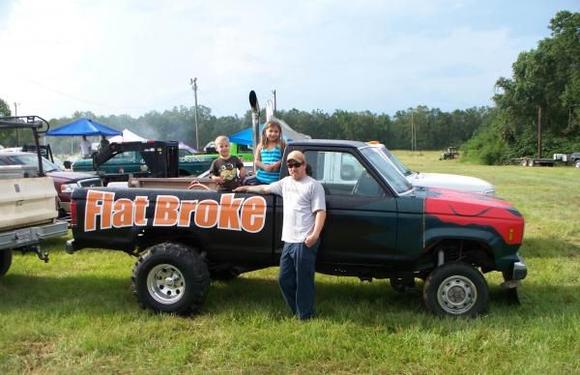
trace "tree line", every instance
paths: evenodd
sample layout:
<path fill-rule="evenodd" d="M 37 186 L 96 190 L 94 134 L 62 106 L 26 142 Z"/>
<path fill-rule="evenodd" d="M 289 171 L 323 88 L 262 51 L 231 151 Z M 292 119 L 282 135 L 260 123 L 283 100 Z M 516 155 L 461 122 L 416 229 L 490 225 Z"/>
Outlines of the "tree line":
<path fill-rule="evenodd" d="M 580 150 L 580 13 L 561 11 L 552 18 L 549 25 L 552 34 L 539 42 L 537 48 L 520 53 L 513 66 L 513 73 L 511 78 L 500 77 L 496 83 L 495 107 L 487 125 L 478 130 L 478 134 L 463 146 L 468 158 L 489 164 L 496 164 L 509 161 L 510 159 L 525 156 L 538 156 L 538 126 L 540 126 L 541 142 L 540 154 L 544 157 L 551 157 L 552 153 L 567 153 Z"/>
<path fill-rule="evenodd" d="M 356 112 L 338 110 L 331 114 L 318 110 L 308 112 L 296 109 L 278 111 L 275 116 L 284 120 L 296 131 L 309 135 L 314 138 L 343 139 L 365 141 L 378 140 L 393 149 L 411 149 L 411 127 L 414 126 L 416 131 L 416 146 L 418 150 L 428 150 L 441 149 L 450 145 L 459 146 L 472 137 L 476 130 L 484 124 L 491 110 L 486 107 L 472 108 L 448 112 L 425 106 L 418 107 L 399 111 L 393 117 L 386 114 L 376 114 L 368 111 Z M 120 130 L 127 128 L 148 139 L 165 140 L 179 140 L 195 147 L 196 143 L 194 120 L 195 107 L 180 106 L 163 112 L 151 111 L 137 118 L 125 115 L 98 116 L 91 112 L 75 112 L 72 116 L 49 120 L 51 129 L 85 116 Z M 208 107 L 198 105 L 198 124 L 200 148 L 219 135 L 230 135 L 238 131 L 251 126 L 251 114 L 249 110 L 243 117 L 235 116 L 214 116 Z M 61 154 L 71 153 L 71 140 L 67 137 L 48 138 L 54 151 Z M 0 140 L 6 146 L 14 143 L 15 138 Z M 261 120 L 265 119 L 265 114 L 261 113 Z"/>

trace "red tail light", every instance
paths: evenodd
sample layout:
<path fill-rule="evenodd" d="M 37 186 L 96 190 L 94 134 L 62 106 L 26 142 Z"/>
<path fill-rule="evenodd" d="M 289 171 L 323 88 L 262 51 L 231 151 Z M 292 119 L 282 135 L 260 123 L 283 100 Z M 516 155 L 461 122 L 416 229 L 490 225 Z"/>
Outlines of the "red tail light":
<path fill-rule="evenodd" d="M 77 224 L 77 204 L 76 200 L 71 200 L 70 205 L 70 212 L 71 220 L 70 222 L 71 226 L 76 226 Z"/>

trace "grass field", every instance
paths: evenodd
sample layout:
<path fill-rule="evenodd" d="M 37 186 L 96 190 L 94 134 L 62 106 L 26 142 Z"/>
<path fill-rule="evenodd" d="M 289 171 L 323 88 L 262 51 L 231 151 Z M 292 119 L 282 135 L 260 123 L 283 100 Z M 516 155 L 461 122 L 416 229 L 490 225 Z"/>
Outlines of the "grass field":
<path fill-rule="evenodd" d="M 31 255 L 15 255 L 12 268 L 0 282 L 0 374 L 121 373 L 217 373 L 240 374 L 316 373 L 439 374 L 480 373 L 503 374 L 580 374 L 580 170 L 573 168 L 539 168 L 474 166 L 454 161 L 437 161 L 438 154 L 433 152 L 416 153 L 397 152 L 402 159 L 415 170 L 465 174 L 481 177 L 495 184 L 500 196 L 514 203 L 527 220 L 525 239 L 521 251 L 529 268 L 529 274 L 521 289 L 522 306 L 510 306 L 499 286 L 501 275 L 487 275 L 491 296 L 490 314 L 474 320 L 437 319 L 422 309 L 420 293 L 398 295 L 382 280 L 364 284 L 355 279 L 317 275 L 317 306 L 320 316 L 305 324 L 289 318 L 276 283 L 277 268 L 246 274 L 230 283 L 213 283 L 202 315 L 192 318 L 156 315 L 140 310 L 129 290 L 131 268 L 135 259 L 125 254 L 99 250 L 84 250 L 71 256 L 63 252 L 64 239 L 46 243 L 51 255 L 50 263 L 44 264 Z"/>

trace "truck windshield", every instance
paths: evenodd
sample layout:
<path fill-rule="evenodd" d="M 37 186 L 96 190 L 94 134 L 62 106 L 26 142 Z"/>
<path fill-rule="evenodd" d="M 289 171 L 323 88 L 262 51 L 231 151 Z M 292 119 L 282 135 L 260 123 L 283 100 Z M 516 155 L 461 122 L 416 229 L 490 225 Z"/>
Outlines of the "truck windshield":
<path fill-rule="evenodd" d="M 393 154 L 385 147 L 382 145 L 378 146 L 377 146 L 387 157 L 401 173 L 405 176 L 409 176 L 409 175 L 413 174 L 413 171 L 411 170 L 405 165 Z"/>
<path fill-rule="evenodd" d="M 0 165 L 24 165 L 33 167 L 38 168 L 38 160 L 37 155 L 33 154 L 16 154 L 4 153 L 0 158 Z M 59 167 L 48 160 L 42 157 L 43 168 L 44 172 L 48 172 L 59 171 L 60 169 Z"/>
<path fill-rule="evenodd" d="M 385 152 L 378 147 L 371 146 L 360 149 L 367 159 L 376 169 L 390 186 L 399 194 L 404 193 L 412 189 L 412 185 L 407 180 L 389 158 Z"/>

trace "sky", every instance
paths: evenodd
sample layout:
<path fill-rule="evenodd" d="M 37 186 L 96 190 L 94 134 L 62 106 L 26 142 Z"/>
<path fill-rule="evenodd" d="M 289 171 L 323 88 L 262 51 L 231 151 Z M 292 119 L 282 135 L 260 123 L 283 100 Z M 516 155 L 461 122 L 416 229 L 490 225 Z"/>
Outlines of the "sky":
<path fill-rule="evenodd" d="M 255 89 L 262 107 L 276 91 L 278 109 L 365 111 L 390 114 L 422 104 L 447 111 L 491 104 L 494 84 L 500 76 L 510 77 L 512 65 L 520 52 L 535 48 L 539 40 L 550 36 L 549 21 L 560 10 L 580 11 L 580 2 L 564 0 L 382 0 L 335 1 L 325 0 L 264 1 L 250 0 L 165 0 L 0 0 L 0 97 L 21 115 L 36 114 L 48 119 L 69 116 L 76 111 L 91 111 L 97 115 L 126 114 L 137 117 L 147 112 L 170 110 L 175 106 L 194 106 L 194 95 L 189 79 L 198 78 L 198 103 L 210 108 L 215 116 L 242 115 L 249 109 L 248 92 Z"/>

